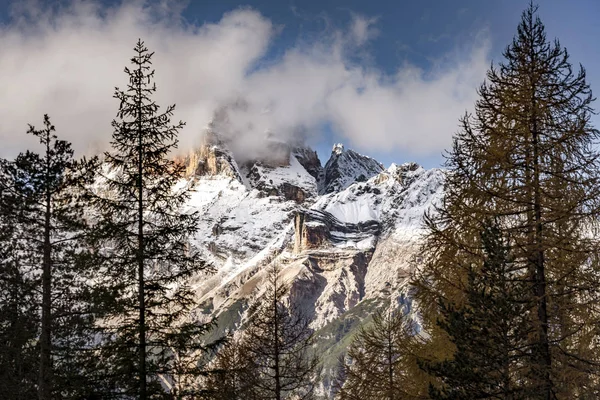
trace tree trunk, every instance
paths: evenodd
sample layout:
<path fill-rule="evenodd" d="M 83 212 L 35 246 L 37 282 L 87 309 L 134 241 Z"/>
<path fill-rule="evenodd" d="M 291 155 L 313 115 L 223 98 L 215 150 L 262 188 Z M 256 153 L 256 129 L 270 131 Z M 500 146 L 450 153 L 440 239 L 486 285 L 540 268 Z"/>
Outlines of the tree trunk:
<path fill-rule="evenodd" d="M 279 358 L 280 357 L 279 350 L 279 325 L 278 327 L 279 317 L 277 311 L 278 299 L 276 294 L 277 288 L 275 283 L 275 293 L 273 302 L 274 310 L 274 346 L 275 378 L 275 390 L 276 400 L 281 400 L 281 390 Z"/>
<path fill-rule="evenodd" d="M 545 271 L 543 240 L 543 229 L 541 211 L 540 179 L 539 162 L 539 148 L 537 124 L 534 117 L 532 133 L 534 174 L 533 172 L 534 186 L 534 203 L 535 235 L 534 264 L 535 262 L 534 292 L 537 304 L 538 332 L 539 359 L 537 361 L 542 365 L 540 370 L 543 387 L 544 398 L 548 400 L 552 399 L 552 383 L 550 373 L 552 364 L 548 336 L 548 322 Z M 535 99 L 534 102 L 534 113 L 535 111 Z"/>
<path fill-rule="evenodd" d="M 42 315 L 41 319 L 40 352 L 39 379 L 38 394 L 40 400 L 51 400 L 51 395 L 51 327 L 51 245 L 50 241 L 51 219 L 50 221 L 51 211 L 50 168 L 50 148 L 50 138 L 48 133 L 46 148 L 45 207 L 43 256 L 42 273 Z"/>
<path fill-rule="evenodd" d="M 392 333 L 390 327 L 388 326 L 388 356 L 388 400 L 394 400 L 394 381 L 393 360 L 393 355 L 392 340 L 393 342 Z"/>
<path fill-rule="evenodd" d="M 541 200 L 540 165 L 540 135 L 538 123 L 538 105 L 536 89 L 538 84 L 537 80 L 538 56 L 535 51 L 536 47 L 532 35 L 529 44 L 530 69 L 531 99 L 531 127 L 533 158 L 533 183 L 534 197 L 533 201 L 534 211 L 534 242 L 532 258 L 535 270 L 533 290 L 536 302 L 538 325 L 537 363 L 540 368 L 543 398 L 547 400 L 552 399 L 552 383 L 550 374 L 552 363 L 548 335 L 548 323 L 546 290 L 544 244 Z M 533 31 L 534 27 L 533 14 L 529 14 L 528 27 Z"/>
<path fill-rule="evenodd" d="M 138 159 L 138 180 L 137 184 L 138 194 L 138 254 L 137 258 L 138 266 L 138 292 L 139 314 L 139 362 L 140 400 L 146 400 L 147 396 L 146 378 L 147 374 L 146 367 L 146 334 L 145 311 L 145 300 L 144 261 L 144 243 L 143 220 L 143 184 L 142 180 L 143 168 L 143 149 L 141 117 L 142 113 L 141 106 L 141 93 L 138 89 L 139 102 L 138 107 L 138 144 L 139 148 Z M 141 65 L 139 70 L 141 75 Z"/>
<path fill-rule="evenodd" d="M 146 326 L 145 319 L 144 270 L 143 247 L 143 220 L 142 199 L 140 197 L 139 201 L 138 226 L 138 270 L 138 292 L 139 314 L 139 365 L 140 395 L 140 400 L 146 400 Z M 141 188 L 140 190 L 140 196 L 141 196 Z"/>

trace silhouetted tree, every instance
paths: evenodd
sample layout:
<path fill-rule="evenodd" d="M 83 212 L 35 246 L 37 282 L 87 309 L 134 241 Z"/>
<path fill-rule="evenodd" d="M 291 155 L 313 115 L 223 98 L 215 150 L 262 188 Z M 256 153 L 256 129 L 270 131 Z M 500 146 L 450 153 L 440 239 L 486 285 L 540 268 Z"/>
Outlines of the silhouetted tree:
<path fill-rule="evenodd" d="M 37 397 L 37 387 L 39 356 L 36 346 L 39 329 L 38 304 L 35 290 L 38 281 L 33 271 L 25 271 L 19 263 L 20 253 L 18 249 L 16 216 L 15 211 L 20 201 L 14 194 L 11 188 L 11 178 L 7 172 L 7 160 L 0 160 L 0 288 L 0 356 L 0 398 L 24 400 Z"/>
<path fill-rule="evenodd" d="M 178 398 L 193 398 L 200 369 L 194 360 L 201 356 L 205 348 L 202 336 L 210 326 L 198 323 L 189 317 L 191 309 L 195 306 L 193 292 L 188 283 L 190 278 L 209 269 L 191 240 L 197 231 L 199 213 L 186 211 L 183 207 L 190 195 L 191 182 L 183 180 L 185 167 L 171 159 L 178 142 L 177 136 L 184 123 L 170 124 L 175 105 L 169 106 L 162 114 L 152 97 L 156 90 L 151 62 L 152 55 L 140 39 L 135 46 L 131 69 L 124 68 L 129 80 L 126 91 L 116 90 L 114 97 L 119 100 L 119 110 L 113 124 L 112 151 L 105 154 L 106 166 L 96 188 L 94 202 L 97 219 L 95 247 L 103 258 L 97 285 L 106 288 L 105 295 L 100 299 L 104 311 L 101 359 L 106 379 L 103 390 L 142 399 L 168 395 Z"/>
<path fill-rule="evenodd" d="M 37 137 L 43 148 L 42 154 L 29 151 L 22 153 L 12 162 L 3 162 L 2 215 L 10 214 L 10 244 L 8 248 L 11 256 L 7 266 L 13 281 L 9 286 L 8 293 L 18 293 L 23 297 L 14 310 L 29 316 L 34 309 L 40 318 L 27 318 L 27 332 L 22 331 L 19 340 L 25 340 L 28 346 L 31 340 L 39 341 L 38 354 L 39 364 L 36 370 L 38 375 L 37 390 L 39 399 L 66 398 L 77 398 L 87 390 L 83 365 L 88 357 L 84 348 L 90 339 L 93 320 L 89 305 L 87 282 L 91 277 L 91 265 L 81 262 L 87 252 L 83 245 L 82 239 L 87 229 L 79 190 L 88 177 L 82 164 L 75 161 L 70 143 L 57 139 L 49 117 L 44 115 L 44 129 L 38 130 L 30 125 L 28 133 Z"/>
<path fill-rule="evenodd" d="M 257 371 L 254 368 L 253 361 L 240 338 L 236 337 L 225 343 L 215 356 L 208 369 L 208 373 L 204 382 L 205 394 L 202 398 L 216 400 L 220 399 L 237 400 L 257 400 L 261 399 L 254 389 L 254 385 Z"/>

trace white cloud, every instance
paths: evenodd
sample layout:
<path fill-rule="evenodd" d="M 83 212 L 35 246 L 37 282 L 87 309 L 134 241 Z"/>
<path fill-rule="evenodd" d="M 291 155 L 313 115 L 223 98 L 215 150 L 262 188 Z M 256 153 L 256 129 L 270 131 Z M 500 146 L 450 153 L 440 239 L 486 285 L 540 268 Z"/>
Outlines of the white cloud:
<path fill-rule="evenodd" d="M 380 32 L 374 26 L 379 18 L 374 17 L 368 18 L 362 15 L 356 14 L 352 14 L 352 21 L 350 29 L 351 34 L 355 42 L 358 46 L 362 46 L 370 40 L 374 39 Z"/>
<path fill-rule="evenodd" d="M 475 89 L 482 80 L 489 64 L 486 41 L 475 42 L 469 49 L 448 54 L 439 66 L 426 73 L 411 65 L 401 65 L 394 76 L 385 75 L 371 65 L 361 64 L 351 56 L 376 36 L 375 19 L 355 15 L 347 32 L 335 32 L 314 42 L 299 44 L 286 50 L 280 60 L 263 60 L 276 31 L 273 23 L 255 10 L 243 8 L 226 13 L 219 22 L 195 26 L 183 22 L 181 3 L 176 1 L 147 2 L 130 1 L 108 8 L 95 2 L 79 0 L 61 8 L 36 12 L 40 4 L 28 1 L 16 7 L 10 24 L 0 28 L 0 135 L 3 144 L 0 155 L 11 156 L 31 143 L 24 139 L 28 122 L 40 126 L 43 113 L 49 113 L 59 135 L 72 141 L 78 151 L 105 149 L 112 133 L 110 125 L 119 104 L 112 97 L 115 86 L 124 87 L 128 80 L 122 69 L 128 62 L 137 38 L 142 38 L 155 54 L 154 63 L 158 88 L 157 102 L 163 106 L 176 102 L 175 119 L 187 121 L 180 146 L 185 149 L 195 144 L 217 110 L 235 101 L 239 106 L 228 107 L 228 123 L 221 126 L 235 137 L 238 152 L 259 152 L 266 131 L 273 131 L 286 140 L 301 132 L 314 135 L 318 126 L 329 122 L 358 149 L 372 151 L 396 149 L 415 154 L 433 154 L 448 146 L 459 116 L 472 105 L 476 97 Z"/>

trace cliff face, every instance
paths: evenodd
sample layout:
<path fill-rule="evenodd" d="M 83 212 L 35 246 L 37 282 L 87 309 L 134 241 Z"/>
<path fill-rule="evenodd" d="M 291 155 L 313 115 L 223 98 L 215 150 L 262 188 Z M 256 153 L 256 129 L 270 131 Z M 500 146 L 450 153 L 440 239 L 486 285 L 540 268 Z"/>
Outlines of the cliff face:
<path fill-rule="evenodd" d="M 295 218 L 295 229 L 294 252 L 299 253 L 305 250 L 329 247 L 333 245 L 349 245 L 349 243 L 365 248 L 373 247 L 380 231 L 380 225 L 378 221 L 374 220 L 360 221 L 356 223 L 348 222 L 342 222 L 330 213 L 326 211 L 311 209 L 299 210 Z"/>
<path fill-rule="evenodd" d="M 221 142 L 197 153 L 202 160 L 193 160 L 197 189 L 187 207 L 203 215 L 196 243 L 217 269 L 217 273 L 207 277 L 198 277 L 194 284 L 197 289 L 198 305 L 195 315 L 203 319 L 216 317 L 219 322 L 218 332 L 237 329 L 250 299 L 260 297 L 265 287 L 264 272 L 266 267 L 275 263 L 281 268 L 281 278 L 290 285 L 288 301 L 303 309 L 316 333 L 318 350 L 323 356 L 325 382 L 321 393 L 328 393 L 328 377 L 351 334 L 378 308 L 394 306 L 411 307 L 407 285 L 409 274 L 417 265 L 423 213 L 441 199 L 444 172 L 440 170 L 426 170 L 413 163 L 393 165 L 386 170 L 374 160 L 337 145 L 324 169 L 314 151 L 304 148 L 293 148 L 280 159 L 246 161 L 239 166 Z"/>
<path fill-rule="evenodd" d="M 190 176 L 200 177 L 223 176 L 241 181 L 239 170 L 235 161 L 231 153 L 220 139 L 217 134 L 208 129 L 203 136 L 201 145 L 196 149 L 191 151 L 185 160 L 186 170 L 186 176 Z"/>
<path fill-rule="evenodd" d="M 316 152 L 316 151 L 310 149 L 305 147 L 296 147 L 293 152 L 294 155 L 299 162 L 308 173 L 315 178 L 318 182 L 323 174 L 323 168 Z"/>

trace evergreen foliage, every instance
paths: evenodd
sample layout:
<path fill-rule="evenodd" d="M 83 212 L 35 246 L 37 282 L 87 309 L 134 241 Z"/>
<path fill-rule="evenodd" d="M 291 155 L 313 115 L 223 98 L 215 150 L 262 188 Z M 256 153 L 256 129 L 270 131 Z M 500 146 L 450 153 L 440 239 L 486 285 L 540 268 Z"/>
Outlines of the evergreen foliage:
<path fill-rule="evenodd" d="M 486 81 L 480 88 L 474 114 L 465 116 L 447 159 L 449 172 L 445 187 L 445 198 L 436 215 L 427 217 L 429 232 L 424 245 L 425 264 L 416 277 L 417 297 L 422 311 L 424 326 L 431 336 L 429 350 L 437 360 L 452 359 L 455 349 L 443 327 L 448 325 L 437 324 L 441 312 L 439 298 L 448 310 L 459 309 L 468 301 L 469 272 L 480 272 L 486 258 L 479 233 L 486 220 L 495 219 L 503 237 L 511 238 L 507 244 L 514 272 L 528 288 L 528 297 L 524 299 L 528 321 L 527 344 L 522 350 L 522 363 L 518 368 L 519 378 L 534 398 L 551 399 L 594 398 L 598 396 L 598 378 L 600 359 L 597 343 L 599 274 L 597 233 L 600 210 L 599 165 L 597 147 L 599 133 L 590 123 L 593 98 L 582 67 L 574 73 L 567 53 L 557 41 L 548 42 L 543 25 L 536 14 L 537 8 L 532 5 L 523 13 L 516 37 L 504 52 L 505 62 L 489 70 Z"/>
<path fill-rule="evenodd" d="M 256 376 L 252 360 L 240 337 L 229 340 L 218 352 L 214 360 L 210 365 L 209 372 L 204 382 L 205 393 L 203 398 L 216 400 L 220 399 L 237 400 L 261 400 L 254 388 L 254 384 Z"/>
<path fill-rule="evenodd" d="M 416 360 L 416 356 L 422 341 L 416 334 L 416 328 L 414 322 L 400 310 L 395 310 L 384 314 L 380 311 L 374 315 L 372 323 L 367 326 L 363 326 L 353 340 L 348 350 L 341 374 L 343 382 L 339 382 L 335 398 L 341 400 L 360 400 L 379 399 L 383 400 L 416 399 L 423 398 L 418 382 L 418 374 L 424 375 L 419 371 Z"/>
<path fill-rule="evenodd" d="M 251 359 L 254 378 L 253 389 L 259 398 L 280 400 L 289 398 L 302 399 L 311 399 L 316 384 L 315 379 L 319 360 L 317 355 L 312 354 L 311 349 L 315 341 L 312 330 L 309 326 L 309 320 L 295 307 L 290 308 L 285 306 L 284 297 L 290 289 L 280 281 L 278 265 L 274 264 L 267 271 L 267 288 L 265 294 L 249 307 L 247 325 L 244 331 L 243 348 Z"/>
<path fill-rule="evenodd" d="M 198 361 L 206 348 L 201 338 L 211 326 L 193 321 L 190 311 L 195 306 L 193 292 L 189 284 L 190 278 L 210 269 L 190 240 L 196 232 L 200 215 L 196 212 L 187 212 L 182 208 L 189 197 L 192 183 L 184 181 L 184 165 L 171 160 L 178 143 L 177 135 L 184 123 L 172 125 L 170 121 L 175 105 L 170 105 L 162 114 L 152 97 L 156 90 L 151 62 L 152 55 L 141 40 L 136 44 L 131 62 L 134 68 L 124 68 L 130 80 L 125 91 L 116 89 L 114 97 L 119 100 L 119 110 L 113 124 L 112 152 L 105 153 L 106 168 L 99 180 L 104 190 L 96 190 L 93 202 L 97 219 L 94 247 L 102 261 L 96 284 L 105 291 L 98 299 L 102 314 L 102 339 L 98 379 L 104 379 L 104 396 L 134 396 L 139 399 L 158 398 L 193 398 L 201 370 Z"/>
<path fill-rule="evenodd" d="M 87 230 L 80 189 L 88 177 L 84 162 L 75 162 L 70 143 L 57 139 L 49 117 L 44 115 L 44 129 L 38 130 L 30 125 L 28 133 L 37 137 L 45 152 L 39 154 L 29 151 L 22 153 L 12 162 L 2 162 L 2 218 L 12 226 L 5 232 L 10 244 L 4 248 L 5 271 L 13 283 L 7 294 L 9 298 L 5 304 L 14 307 L 15 314 L 26 318 L 19 324 L 21 337 L 12 339 L 22 342 L 11 349 L 28 350 L 21 361 L 29 364 L 32 343 L 38 342 L 35 348 L 38 360 L 35 370 L 38 377 L 36 386 L 39 399 L 64 398 L 78 398 L 86 393 L 89 388 L 85 376 L 85 366 L 90 352 L 85 348 L 89 342 L 93 320 L 88 295 L 87 281 L 91 276 L 91 266 L 83 262 L 87 253 L 82 240 Z"/>
<path fill-rule="evenodd" d="M 482 268 L 478 271 L 471 266 L 467 268 L 466 301 L 460 308 L 443 300 L 439 301 L 440 317 L 437 323 L 443 331 L 447 333 L 456 350 L 452 359 L 435 362 L 421 362 L 423 368 L 432 375 L 439 378 L 443 383 L 443 387 L 430 386 L 431 399 L 528 399 L 536 394 L 524 392 L 521 383 L 525 374 L 524 350 L 527 344 L 526 339 L 529 333 L 526 298 L 529 294 L 527 285 L 514 268 L 507 250 L 508 245 L 495 225 L 490 223 L 484 228 L 481 239 L 485 258 Z"/>
<path fill-rule="evenodd" d="M 240 337 L 222 348 L 216 358 L 214 369 L 217 373 L 210 380 L 208 390 L 212 391 L 215 398 L 279 400 L 286 399 L 312 399 L 316 385 L 315 381 L 318 370 L 319 359 L 311 350 L 314 344 L 313 332 L 308 325 L 308 321 L 295 307 L 287 308 L 283 300 L 288 291 L 288 287 L 280 281 L 278 265 L 271 265 L 267 271 L 267 287 L 265 293 L 249 306 L 247 320 Z M 233 397 L 218 397 L 220 393 L 228 393 Z"/>
<path fill-rule="evenodd" d="M 24 271 L 19 262 L 19 253 L 17 249 L 16 209 L 19 199 L 15 197 L 10 185 L 11 177 L 7 174 L 8 166 L 6 160 L 1 160 L 0 171 L 0 285 L 1 289 L 0 294 L 0 398 L 24 400 L 37 397 L 37 376 L 39 355 L 36 345 L 37 337 L 39 333 L 38 301 L 35 291 L 37 279 L 31 271 Z"/>

